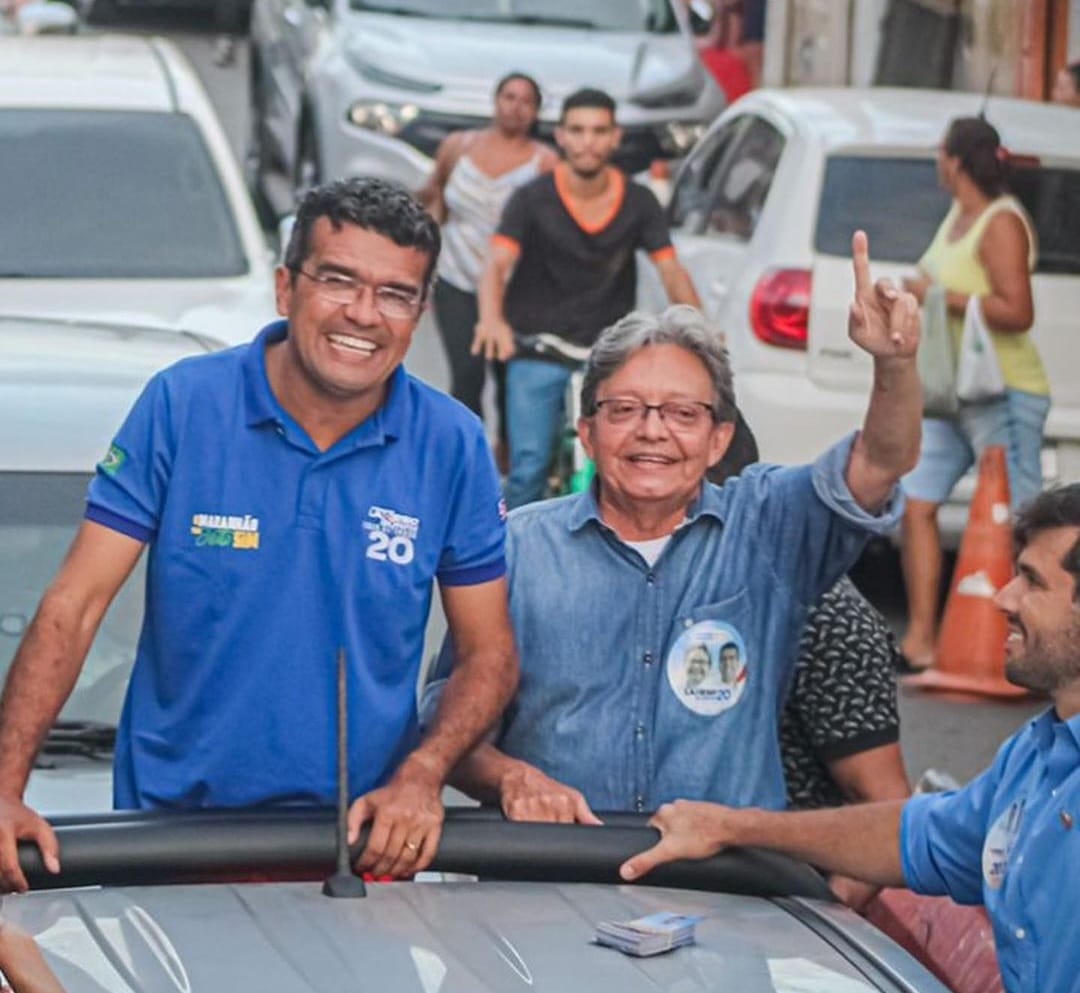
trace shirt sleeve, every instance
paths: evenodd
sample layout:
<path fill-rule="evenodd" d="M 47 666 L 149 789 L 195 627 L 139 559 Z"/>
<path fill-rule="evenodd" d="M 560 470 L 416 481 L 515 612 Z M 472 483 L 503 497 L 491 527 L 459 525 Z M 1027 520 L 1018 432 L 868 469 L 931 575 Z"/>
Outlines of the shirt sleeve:
<path fill-rule="evenodd" d="M 143 542 L 150 542 L 156 534 L 173 462 L 173 443 L 166 381 L 159 373 L 150 380 L 132 408 L 101 462 L 97 466 L 88 491 L 86 518 Z"/>
<path fill-rule="evenodd" d="M 648 253 L 654 262 L 675 256 L 675 251 L 671 241 L 669 229 L 662 208 L 651 190 L 638 185 L 642 217 L 640 240 L 640 247 Z"/>
<path fill-rule="evenodd" d="M 475 585 L 502 577 L 506 571 L 505 549 L 506 511 L 493 458 L 481 425 L 477 422 L 469 426 L 469 434 L 464 457 L 447 497 L 451 510 L 447 536 L 437 570 L 437 580 L 442 585 Z"/>
<path fill-rule="evenodd" d="M 795 690 L 790 698 L 814 753 L 825 763 L 899 740 L 899 721 L 895 676 L 896 642 L 884 619 L 846 577 L 822 596 L 809 612 L 800 643 Z"/>
<path fill-rule="evenodd" d="M 772 563 L 775 579 L 784 584 L 803 606 L 809 606 L 838 581 L 858 557 L 869 535 L 886 535 L 898 524 L 902 499 L 896 494 L 879 516 L 861 509 L 846 484 L 845 472 L 855 437 L 854 433 L 825 452 L 814 464 L 794 467 L 752 466 L 729 484 L 736 484 L 734 495 L 748 521 L 754 524 L 758 551 Z"/>
<path fill-rule="evenodd" d="M 982 852 L 989 826 L 993 802 L 1014 737 L 1003 745 L 993 765 L 960 790 L 915 796 L 906 803 L 901 818 L 900 845 L 903 874 L 908 887 L 915 892 L 927 895 L 947 895 L 960 904 L 979 904 L 983 901 Z"/>
<path fill-rule="evenodd" d="M 505 204 L 493 239 L 495 243 L 515 248 L 519 251 L 526 238 L 529 226 L 530 214 L 529 184 L 514 191 Z"/>

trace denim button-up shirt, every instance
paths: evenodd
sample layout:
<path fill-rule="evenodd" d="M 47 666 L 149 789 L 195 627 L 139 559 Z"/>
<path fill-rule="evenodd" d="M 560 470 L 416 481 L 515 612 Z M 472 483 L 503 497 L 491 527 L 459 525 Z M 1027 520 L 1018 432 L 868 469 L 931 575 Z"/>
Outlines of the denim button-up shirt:
<path fill-rule="evenodd" d="M 1066 993 L 1077 990 L 1080 973 L 1080 942 L 1077 938 L 1077 919 L 1080 914 L 1080 715 L 1063 722 L 1048 710 L 1003 744 L 993 765 L 960 791 L 916 797 L 906 804 L 900 827 L 904 877 L 915 892 L 948 896 L 963 904 L 985 904 L 993 926 L 1003 985 L 1011 992 Z"/>
<path fill-rule="evenodd" d="M 778 808 L 785 806 L 785 788 L 777 740 L 778 723 L 807 607 L 839 578 L 856 559 L 869 533 L 886 533 L 896 522 L 896 507 L 876 518 L 857 506 L 843 479 L 853 438 L 846 439 L 809 467 L 754 466 L 721 487 L 707 484 L 653 567 L 602 523 L 593 492 L 521 507 L 510 515 L 507 552 L 511 610 L 522 666 L 521 685 L 494 742 L 501 750 L 582 791 L 593 810 L 644 811 L 679 797 Z M 445 650 L 434 675 L 445 676 L 450 654 Z"/>

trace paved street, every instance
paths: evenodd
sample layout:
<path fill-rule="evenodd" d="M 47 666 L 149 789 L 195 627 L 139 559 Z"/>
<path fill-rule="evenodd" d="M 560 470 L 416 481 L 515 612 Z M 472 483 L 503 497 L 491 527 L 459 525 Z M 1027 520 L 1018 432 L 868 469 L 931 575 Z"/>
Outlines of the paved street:
<path fill-rule="evenodd" d="M 915 778 L 926 768 L 944 769 L 963 781 L 987 765 L 1000 742 L 1043 705 L 1029 701 L 1017 703 L 962 702 L 903 691 L 901 695 L 904 749 L 909 771 Z M 244 44 L 239 45 L 233 65 L 222 68 L 213 63 L 214 34 L 190 20 L 181 21 L 163 13 L 124 25 L 137 30 L 155 30 L 177 39 L 196 66 L 222 116 L 238 157 L 242 159 L 247 127 L 247 53 Z M 869 580 L 869 594 L 897 627 L 902 623 L 903 603 L 894 556 L 885 554 L 869 557 L 860 573 L 860 581 Z M 447 370 L 430 316 L 419 327 L 408 361 L 409 370 L 441 388 L 447 385 Z M 436 644 L 444 625 L 437 607 L 429 627 L 429 642 Z"/>

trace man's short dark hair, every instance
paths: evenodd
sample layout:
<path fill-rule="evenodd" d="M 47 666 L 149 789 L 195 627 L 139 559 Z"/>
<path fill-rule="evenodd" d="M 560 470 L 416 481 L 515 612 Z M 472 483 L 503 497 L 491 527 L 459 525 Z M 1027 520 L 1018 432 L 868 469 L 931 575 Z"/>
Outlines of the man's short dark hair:
<path fill-rule="evenodd" d="M 1080 527 L 1080 482 L 1068 485 L 1056 487 L 1044 491 L 1022 506 L 1017 513 L 1013 529 L 1015 546 L 1018 554 L 1038 533 L 1058 528 Z M 1080 603 L 1080 536 L 1063 558 L 1061 565 L 1074 578 L 1074 600 Z"/>
<path fill-rule="evenodd" d="M 564 122 L 569 111 L 581 108 L 590 108 L 608 110 L 614 122 L 616 114 L 616 102 L 608 93 L 599 89 L 586 87 L 573 92 L 564 99 L 560 114 L 560 123 Z"/>
<path fill-rule="evenodd" d="M 311 189 L 303 198 L 297 210 L 295 221 L 284 256 L 284 266 L 295 273 L 307 258 L 311 249 L 311 232 L 317 220 L 325 216 L 337 232 L 345 224 L 352 224 L 382 236 L 404 248 L 413 248 L 427 255 L 429 260 L 425 276 L 425 292 L 433 274 L 441 245 L 441 235 L 437 223 L 404 188 L 385 180 L 374 178 L 356 178 L 330 182 Z"/>

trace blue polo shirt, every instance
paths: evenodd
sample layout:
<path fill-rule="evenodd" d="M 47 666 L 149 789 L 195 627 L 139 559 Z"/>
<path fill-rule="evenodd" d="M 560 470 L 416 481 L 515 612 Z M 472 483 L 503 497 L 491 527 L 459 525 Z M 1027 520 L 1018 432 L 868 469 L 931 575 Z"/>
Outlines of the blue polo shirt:
<path fill-rule="evenodd" d="M 991 919 L 1004 986 L 1011 993 L 1075 993 L 1080 987 L 1080 941 L 1077 930 L 1080 917 L 1080 715 L 1061 722 L 1051 709 L 1035 719 L 1002 745 L 992 766 L 960 791 L 915 797 L 906 804 L 902 815 L 900 844 L 905 878 L 911 890 L 930 895 L 947 895 L 961 904 L 984 904 Z"/>
<path fill-rule="evenodd" d="M 880 516 L 869 515 L 854 501 L 844 477 L 853 439 L 848 438 L 807 467 L 754 466 L 720 488 L 707 483 L 653 566 L 602 522 L 594 492 L 518 508 L 510 516 L 508 551 L 511 612 L 521 661 L 521 683 L 495 742 L 501 750 L 580 790 L 594 811 L 646 811 L 678 798 L 709 800 L 736 806 L 785 807 L 786 792 L 778 742 L 779 719 L 797 654 L 796 647 L 808 607 L 852 565 L 870 533 L 885 534 L 896 523 L 896 505 Z M 452 658 L 445 650 L 425 699 L 425 714 L 436 699 Z"/>
<path fill-rule="evenodd" d="M 397 369 L 383 407 L 323 453 L 274 398 L 265 373 L 265 345 L 286 336 L 286 322 L 276 322 L 248 346 L 182 361 L 152 378 L 133 408 L 91 483 L 86 518 L 150 544 L 145 618 L 116 746 L 114 800 L 117 807 L 202 807 L 331 802 L 335 795 L 336 653 L 344 645 L 349 663 L 351 795 L 356 796 L 384 782 L 418 740 L 415 691 L 434 578 L 444 585 L 478 584 L 503 576 L 505 531 L 498 480 L 480 422 L 464 406 Z"/>

